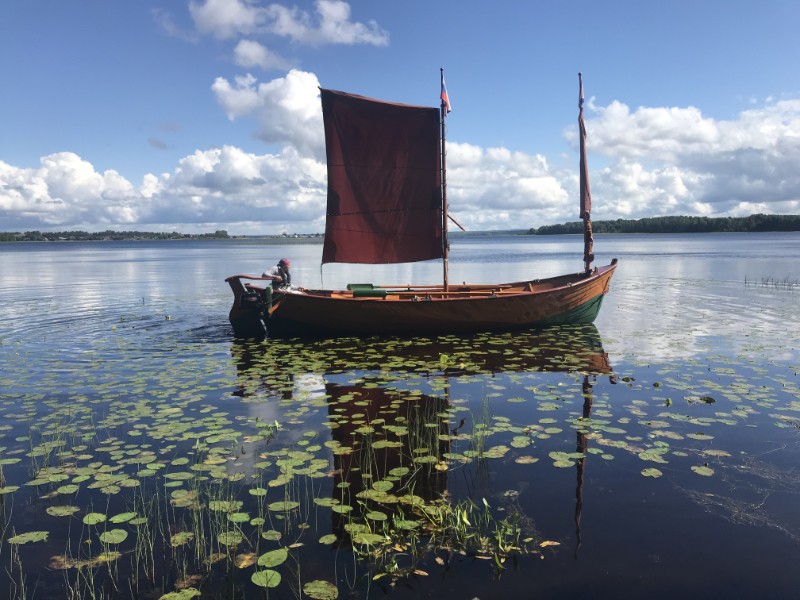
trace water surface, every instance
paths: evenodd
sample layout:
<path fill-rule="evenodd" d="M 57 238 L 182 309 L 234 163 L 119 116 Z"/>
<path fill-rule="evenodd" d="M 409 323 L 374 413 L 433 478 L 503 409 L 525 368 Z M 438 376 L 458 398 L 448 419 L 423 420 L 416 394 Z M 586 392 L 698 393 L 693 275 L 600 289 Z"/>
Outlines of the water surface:
<path fill-rule="evenodd" d="M 206 597 L 258 597 L 265 582 L 272 598 L 314 597 L 334 588 L 340 598 L 419 597 L 486 598 L 791 597 L 797 590 L 799 549 L 800 321 L 799 234 L 597 235 L 598 264 L 617 256 L 621 263 L 595 326 L 491 336 L 301 342 L 236 342 L 226 319 L 231 293 L 222 280 L 233 273 L 257 274 L 284 256 L 292 258 L 294 282 L 308 287 L 344 285 L 350 281 L 383 283 L 438 282 L 442 268 L 437 262 L 395 266 L 319 265 L 320 244 L 273 244 L 255 240 L 0 244 L 0 447 L 2 531 L 0 588 L 8 598 L 149 597 L 195 588 Z M 580 269 L 581 241 L 577 236 L 453 238 L 450 281 L 485 282 L 541 277 Z M 457 508 L 468 523 L 436 530 Z M 485 539 L 501 532 L 505 550 Z"/>

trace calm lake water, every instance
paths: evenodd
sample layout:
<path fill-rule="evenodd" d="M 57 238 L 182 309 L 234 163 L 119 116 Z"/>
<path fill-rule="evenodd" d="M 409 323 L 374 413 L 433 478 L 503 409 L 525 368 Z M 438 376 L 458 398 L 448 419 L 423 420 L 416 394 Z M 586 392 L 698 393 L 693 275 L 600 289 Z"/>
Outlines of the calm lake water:
<path fill-rule="evenodd" d="M 790 598 L 800 587 L 800 234 L 597 235 L 597 263 L 621 262 L 595 326 L 469 337 L 247 343 L 234 340 L 226 317 L 232 299 L 224 277 L 238 273 L 258 274 L 284 256 L 292 259 L 294 284 L 337 288 L 351 282 L 400 283 L 440 281 L 440 263 L 387 266 L 327 265 L 320 270 L 321 244 L 275 244 L 262 240 L 0 244 L 0 561 L 0 597 L 17 598 L 399 598 Z M 473 283 L 516 280 L 581 270 L 581 238 L 571 236 L 453 238 L 449 280 Z"/>

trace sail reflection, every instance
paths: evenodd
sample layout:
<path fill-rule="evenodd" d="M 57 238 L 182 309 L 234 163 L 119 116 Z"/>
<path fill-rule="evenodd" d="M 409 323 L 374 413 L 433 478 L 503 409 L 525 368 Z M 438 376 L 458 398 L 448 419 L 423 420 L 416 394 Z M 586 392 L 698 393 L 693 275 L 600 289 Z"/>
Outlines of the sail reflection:
<path fill-rule="evenodd" d="M 593 325 L 562 327 L 511 334 L 401 339 L 297 341 L 291 343 L 238 341 L 231 347 L 240 380 L 236 394 L 243 398 L 262 397 L 268 409 L 291 402 L 293 407 L 305 402 L 322 409 L 320 428 L 331 430 L 325 445 L 330 451 L 329 474 L 332 478 L 329 500 L 319 503 L 332 509 L 331 529 L 340 545 L 349 545 L 377 531 L 386 536 L 389 528 L 403 522 L 412 528 L 425 526 L 424 517 L 450 499 L 453 471 L 476 460 L 479 469 L 484 448 L 478 448 L 481 425 L 474 420 L 466 425 L 451 397 L 452 384 L 461 380 L 511 374 L 561 372 L 579 375 L 582 404 L 577 422 L 575 451 L 584 457 L 576 461 L 575 521 L 576 533 L 576 556 L 582 542 L 581 521 L 594 380 L 602 374 L 616 382 L 598 331 Z"/>
<path fill-rule="evenodd" d="M 450 449 L 447 413 L 449 402 L 448 397 L 415 394 L 376 387 L 328 384 L 327 390 L 333 451 L 334 481 L 332 497 L 340 508 L 333 511 L 332 528 L 340 540 L 347 540 L 354 531 L 347 526 L 354 521 L 362 522 L 366 519 L 380 520 L 401 517 L 410 505 L 426 505 L 441 500 L 447 489 L 447 469 L 443 459 Z"/>

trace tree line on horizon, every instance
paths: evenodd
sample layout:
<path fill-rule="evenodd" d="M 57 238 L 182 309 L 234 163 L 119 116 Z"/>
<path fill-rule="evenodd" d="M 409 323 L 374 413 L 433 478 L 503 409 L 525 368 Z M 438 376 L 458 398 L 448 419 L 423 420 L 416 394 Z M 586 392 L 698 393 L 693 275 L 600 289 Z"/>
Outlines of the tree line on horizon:
<path fill-rule="evenodd" d="M 652 217 L 633 220 L 622 219 L 592 221 L 592 229 L 594 233 L 700 233 L 723 232 L 763 232 L 800 231 L 800 215 L 774 215 L 756 214 L 746 217 L 716 217 L 674 216 Z M 529 229 L 528 235 L 583 234 L 583 224 L 580 220 L 561 224 L 543 226 Z"/>
<path fill-rule="evenodd" d="M 623 219 L 593 221 L 592 228 L 594 233 L 699 233 L 722 232 L 763 232 L 800 231 L 800 215 L 774 215 L 756 214 L 746 217 L 718 217 L 672 216 L 652 217 L 633 220 Z M 29 241 L 83 241 L 130 240 L 226 239 L 230 237 L 226 230 L 218 230 L 213 233 L 191 234 L 171 232 L 113 231 L 108 230 L 100 232 L 72 231 L 48 232 L 35 231 L 19 232 L 0 232 L 0 242 Z M 527 235 L 583 234 L 583 225 L 582 221 L 577 221 L 528 229 Z"/>
<path fill-rule="evenodd" d="M 187 234 L 176 232 L 151 232 L 129 231 L 117 231 L 107 230 L 100 232 L 72 231 L 50 232 L 30 231 L 22 233 L 18 232 L 0 232 L 0 242 L 27 241 L 97 241 L 112 240 L 116 241 L 141 239 L 146 240 L 208 239 L 225 239 L 229 238 L 228 232 L 224 230 L 218 230 L 213 233 L 193 234 Z"/>

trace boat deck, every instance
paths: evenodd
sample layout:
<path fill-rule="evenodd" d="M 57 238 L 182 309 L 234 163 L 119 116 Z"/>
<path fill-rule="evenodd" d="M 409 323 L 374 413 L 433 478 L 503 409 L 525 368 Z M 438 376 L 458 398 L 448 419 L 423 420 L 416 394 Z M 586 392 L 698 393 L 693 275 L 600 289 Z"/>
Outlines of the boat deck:
<path fill-rule="evenodd" d="M 533 280 L 508 284 L 458 284 L 449 286 L 447 290 L 440 286 L 420 286 L 390 285 L 374 286 L 370 284 L 352 284 L 342 290 L 303 290 L 302 293 L 336 299 L 373 300 L 377 299 L 387 301 L 448 299 L 478 297 L 504 296 L 545 291 L 571 285 L 583 278 L 583 273 L 542 280 Z"/>

